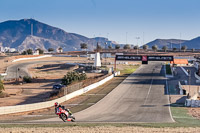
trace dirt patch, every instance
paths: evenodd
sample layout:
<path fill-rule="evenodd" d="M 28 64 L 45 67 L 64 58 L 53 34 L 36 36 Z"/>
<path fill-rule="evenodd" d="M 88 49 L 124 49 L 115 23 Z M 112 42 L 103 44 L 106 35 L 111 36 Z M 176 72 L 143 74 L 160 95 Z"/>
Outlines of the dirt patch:
<path fill-rule="evenodd" d="M 64 127 L 60 128 L 56 127 L 48 127 L 44 128 L 40 127 L 36 128 L 0 128 L 0 131 L 6 133 L 11 133 L 9 132 L 16 133 L 23 133 L 21 132 L 30 133 L 42 133 L 47 132 L 47 133 L 51 132 L 56 133 L 93 133 L 123 133 L 121 132 L 130 133 L 138 133 L 136 132 L 144 133 L 148 132 L 149 133 L 156 133 L 154 132 L 161 133 L 165 133 L 169 132 L 178 133 L 186 133 L 184 132 L 191 133 L 196 133 L 200 132 L 200 128 L 151 128 L 137 127 L 127 126 L 123 127 L 107 126 L 86 127 L 75 126 L 73 127 Z"/>
<path fill-rule="evenodd" d="M 191 115 L 196 118 L 200 120 L 200 108 L 189 108 L 188 110 L 190 115 Z"/>
<path fill-rule="evenodd" d="M 10 97 L 9 96 L 9 94 L 4 92 L 1 92 L 0 94 L 0 98 Z"/>
<path fill-rule="evenodd" d="M 29 71 L 33 77 L 32 82 L 32 83 L 25 84 L 20 84 L 20 85 L 15 83 L 15 80 L 11 81 L 5 81 L 5 93 L 9 94 L 11 96 L 8 98 L 1 98 L 0 105 L 1 106 L 7 106 L 23 104 L 27 104 L 31 103 L 42 102 L 48 100 L 49 97 L 53 91 L 52 86 L 57 83 L 60 83 L 60 79 L 69 71 L 71 71 L 77 68 L 79 66 L 74 65 L 66 64 L 66 62 L 73 62 L 71 63 L 78 62 L 85 62 L 85 59 L 80 58 L 68 57 L 48 57 L 50 58 L 41 59 L 39 59 L 45 61 L 48 59 L 48 61 L 53 61 L 51 62 L 46 62 L 35 65 L 33 65 L 29 67 Z M 90 77 L 94 77 L 99 75 L 100 74 L 96 74 L 88 73 L 87 76 Z M 20 79 L 21 81 L 17 83 L 21 82 L 22 83 L 22 79 Z M 60 61 L 58 62 L 53 62 L 54 61 Z M 25 61 L 20 61 L 23 62 L 27 62 Z M 21 56 L 19 57 L 23 57 L 25 56 Z M 16 58 L 14 57 L 13 57 L 11 58 Z M 16 64 L 14 63 L 13 63 L 11 64 Z"/>
<path fill-rule="evenodd" d="M 10 96 L 11 97 L 1 98 L 0 106 L 8 106 L 24 104 L 34 103 L 38 102 L 42 102 L 46 100 L 49 96 L 52 91 L 52 87 L 45 83 L 29 83 L 31 84 L 19 85 L 7 85 L 10 87 L 8 88 L 6 84 L 5 87 L 6 87 L 6 91 Z"/>

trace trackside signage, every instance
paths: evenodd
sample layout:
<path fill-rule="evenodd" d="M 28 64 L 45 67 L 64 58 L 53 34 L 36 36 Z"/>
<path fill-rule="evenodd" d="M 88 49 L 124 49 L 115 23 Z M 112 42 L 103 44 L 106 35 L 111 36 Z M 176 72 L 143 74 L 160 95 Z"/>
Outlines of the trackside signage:
<path fill-rule="evenodd" d="M 173 56 L 147 56 L 147 60 L 150 61 L 173 61 Z"/>
<path fill-rule="evenodd" d="M 133 55 L 116 55 L 116 60 L 120 60 L 133 61 L 173 61 L 173 56 L 147 56 Z"/>
<path fill-rule="evenodd" d="M 116 60 L 123 60 L 136 61 L 141 61 L 142 60 L 142 56 L 130 55 L 116 55 Z"/>

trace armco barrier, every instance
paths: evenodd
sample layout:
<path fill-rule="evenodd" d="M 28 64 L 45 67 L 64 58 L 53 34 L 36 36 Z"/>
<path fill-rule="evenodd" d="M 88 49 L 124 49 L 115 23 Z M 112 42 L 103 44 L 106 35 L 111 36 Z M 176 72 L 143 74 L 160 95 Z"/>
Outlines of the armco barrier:
<path fill-rule="evenodd" d="M 196 79 L 197 78 L 199 81 L 200 79 L 200 78 L 196 73 L 196 71 L 194 74 Z"/>
<path fill-rule="evenodd" d="M 179 80 L 178 84 L 180 91 L 180 95 L 183 95 L 183 88 Z"/>
<path fill-rule="evenodd" d="M 189 76 L 188 72 L 181 66 L 180 68 L 182 69 L 187 76 Z"/>
<path fill-rule="evenodd" d="M 0 115 L 13 113 L 17 113 L 21 112 L 30 111 L 46 108 L 51 107 L 53 106 L 55 102 L 57 102 L 61 103 L 66 101 L 70 99 L 80 95 L 101 85 L 108 81 L 114 77 L 114 75 L 117 76 L 115 75 L 120 75 L 120 72 L 115 72 L 117 73 L 113 74 L 98 82 L 90 85 L 84 88 L 71 93 L 60 98 L 53 100 L 45 102 L 36 103 L 32 104 L 18 105 L 14 106 L 10 106 L 0 107 Z"/>
<path fill-rule="evenodd" d="M 25 58 L 21 58 L 13 60 L 11 61 L 14 62 L 21 61 L 22 60 L 26 60 L 37 59 L 49 57 L 52 57 L 52 55 L 46 55 L 42 56 L 34 57 Z"/>

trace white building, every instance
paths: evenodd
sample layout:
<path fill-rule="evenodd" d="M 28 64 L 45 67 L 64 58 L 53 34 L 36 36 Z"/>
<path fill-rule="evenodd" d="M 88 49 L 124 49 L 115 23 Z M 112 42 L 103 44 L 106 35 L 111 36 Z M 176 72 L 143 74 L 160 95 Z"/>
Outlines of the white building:
<path fill-rule="evenodd" d="M 35 50 L 33 54 L 34 55 L 39 55 L 39 50 Z"/>

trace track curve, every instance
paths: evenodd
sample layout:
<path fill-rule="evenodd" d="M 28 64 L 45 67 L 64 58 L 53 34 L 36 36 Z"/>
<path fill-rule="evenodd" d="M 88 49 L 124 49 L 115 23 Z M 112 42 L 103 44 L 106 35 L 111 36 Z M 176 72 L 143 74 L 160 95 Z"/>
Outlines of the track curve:
<path fill-rule="evenodd" d="M 164 73 L 161 62 L 152 62 L 147 65 L 142 65 L 136 72 L 132 74 L 128 77 L 119 85 L 111 92 L 96 104 L 84 110 L 74 114 L 77 122 L 160 122 L 174 122 L 171 116 L 171 113 L 169 107 L 169 100 L 167 95 L 164 95 L 164 89 L 166 84 L 166 80 L 164 77 Z M 49 122 L 62 121 L 57 118 L 49 118 L 51 119 L 40 120 L 36 122 Z"/>

